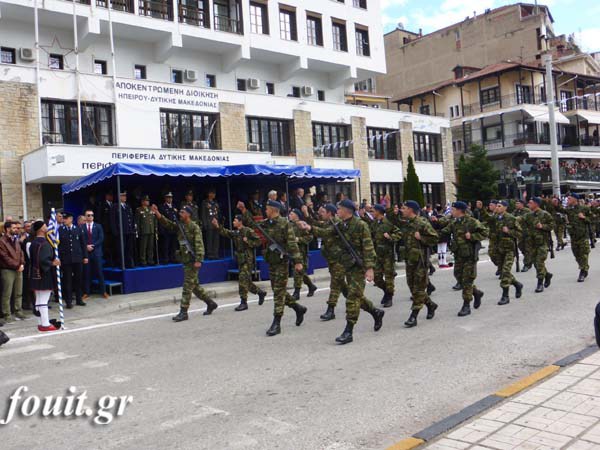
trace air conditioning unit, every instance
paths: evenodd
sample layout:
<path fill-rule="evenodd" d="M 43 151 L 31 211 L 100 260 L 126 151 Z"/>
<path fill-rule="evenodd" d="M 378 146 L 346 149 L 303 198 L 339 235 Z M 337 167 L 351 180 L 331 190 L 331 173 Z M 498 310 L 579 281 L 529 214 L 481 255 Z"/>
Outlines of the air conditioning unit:
<path fill-rule="evenodd" d="M 306 86 L 302 87 L 302 95 L 306 97 L 309 97 L 314 95 L 314 88 L 311 86 Z"/>
<path fill-rule="evenodd" d="M 193 142 L 192 140 L 192 145 L 193 149 L 205 150 L 210 149 L 210 145 L 209 141 L 195 140 Z"/>
<path fill-rule="evenodd" d="M 260 145 L 256 143 L 249 143 L 248 146 L 248 151 L 260 151 Z"/>
<path fill-rule="evenodd" d="M 197 79 L 197 74 L 196 70 L 185 70 L 185 76 L 186 80 L 191 81 L 196 81 Z"/>
<path fill-rule="evenodd" d="M 34 61 L 35 59 L 34 50 L 31 48 L 20 48 L 19 56 L 22 61 Z"/>
<path fill-rule="evenodd" d="M 251 78 L 247 80 L 248 82 L 248 88 L 251 89 L 259 89 L 261 85 L 261 83 L 259 79 Z"/>

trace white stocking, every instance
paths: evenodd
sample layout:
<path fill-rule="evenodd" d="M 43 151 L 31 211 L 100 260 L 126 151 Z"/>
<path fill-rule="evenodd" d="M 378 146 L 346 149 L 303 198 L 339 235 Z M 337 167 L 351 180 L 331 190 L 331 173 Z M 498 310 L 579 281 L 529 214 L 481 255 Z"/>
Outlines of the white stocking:
<path fill-rule="evenodd" d="M 48 308 L 48 304 L 50 297 L 52 291 L 47 291 L 35 291 L 36 303 L 36 310 L 40 313 L 40 317 L 38 317 L 38 324 L 44 327 L 50 326 Z"/>

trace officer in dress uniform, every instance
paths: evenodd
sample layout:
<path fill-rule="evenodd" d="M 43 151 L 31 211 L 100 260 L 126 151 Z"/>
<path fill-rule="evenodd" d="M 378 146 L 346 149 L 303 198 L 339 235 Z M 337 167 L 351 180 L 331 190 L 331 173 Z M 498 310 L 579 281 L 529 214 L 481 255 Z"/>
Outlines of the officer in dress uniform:
<path fill-rule="evenodd" d="M 112 232 L 117 243 L 118 252 L 117 257 L 120 267 L 123 267 L 123 261 L 121 261 L 121 256 L 124 252 L 124 266 L 127 268 L 134 268 L 135 234 L 135 219 L 133 211 L 127 202 L 127 191 L 122 191 L 119 196 L 119 204 L 113 204 L 111 212 L 111 226 Z M 121 226 L 119 226 L 119 207 L 121 211 Z M 123 253 L 121 250 L 121 229 L 122 231 Z"/>
<path fill-rule="evenodd" d="M 249 197 L 248 208 L 253 217 L 263 217 L 263 204 L 259 200 L 260 194 L 258 190 L 255 190 Z"/>
<path fill-rule="evenodd" d="M 180 210 L 184 208 L 185 206 L 189 207 L 192 212 L 192 216 L 191 218 L 193 222 L 201 226 L 199 210 L 199 206 L 194 200 L 194 192 L 191 190 L 187 191 L 184 199 L 180 205 Z"/>
<path fill-rule="evenodd" d="M 216 190 L 212 187 L 207 194 L 207 198 L 202 203 L 201 216 L 203 231 L 206 243 L 206 259 L 213 260 L 218 259 L 219 253 L 219 247 L 220 235 L 218 230 L 212 226 L 212 220 L 216 218 L 219 223 L 221 220 L 220 206 L 215 200 L 216 194 Z"/>
<path fill-rule="evenodd" d="M 81 229 L 73 224 L 73 215 L 69 212 L 63 212 L 64 224 L 58 229 L 59 247 L 58 245 L 59 258 L 61 262 L 62 286 L 62 294 L 68 309 L 72 308 L 72 304 L 73 296 L 75 296 L 76 304 L 82 306 L 87 305 L 82 301 L 83 287 L 83 264 L 88 264 L 88 257 L 87 250 L 83 233 Z"/>
<path fill-rule="evenodd" d="M 169 228 L 164 226 L 159 221 L 160 249 L 160 258 L 161 264 L 177 263 L 176 253 L 177 247 L 177 233 Z M 164 203 L 158 208 L 161 215 L 163 216 L 172 222 L 176 222 L 178 217 L 178 212 L 173 203 L 173 194 L 170 192 L 164 195 Z"/>
<path fill-rule="evenodd" d="M 102 227 L 104 231 L 104 235 L 103 252 L 106 263 L 106 266 L 114 266 L 117 259 L 115 256 L 115 248 L 117 248 L 112 231 L 111 222 L 111 213 L 114 203 L 113 194 L 109 192 L 105 194 L 105 198 L 97 207 L 95 212 L 96 216 L 96 220 Z"/>
<path fill-rule="evenodd" d="M 139 260 L 141 266 L 154 265 L 154 252 L 156 245 L 157 219 L 150 209 L 150 199 L 148 195 L 142 196 L 141 206 L 136 209 L 135 218 L 136 225 L 139 238 Z"/>

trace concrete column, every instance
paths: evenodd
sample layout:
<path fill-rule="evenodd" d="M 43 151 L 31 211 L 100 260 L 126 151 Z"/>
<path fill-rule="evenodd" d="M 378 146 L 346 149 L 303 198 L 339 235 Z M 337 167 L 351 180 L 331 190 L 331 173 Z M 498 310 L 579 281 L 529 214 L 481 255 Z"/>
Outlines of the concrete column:
<path fill-rule="evenodd" d="M 454 156 L 452 145 L 452 133 L 450 128 L 441 128 L 441 145 L 443 162 L 444 182 L 443 202 L 454 201 L 456 198 L 456 189 L 455 185 L 456 179 Z"/>
<path fill-rule="evenodd" d="M 219 107 L 220 113 L 218 128 L 217 140 L 217 144 L 221 150 L 242 151 L 247 151 L 247 137 L 245 113 L 245 106 L 241 104 L 228 103 L 222 102 Z"/>
<path fill-rule="evenodd" d="M 296 161 L 298 165 L 305 165 L 314 166 L 314 152 L 313 145 L 312 122 L 312 117 L 310 112 L 302 110 L 293 110 L 293 148 L 296 154 Z"/>
<path fill-rule="evenodd" d="M 408 164 L 408 157 L 410 156 L 414 159 L 413 131 L 411 122 L 399 122 L 399 126 L 400 134 L 399 142 L 400 150 L 401 154 L 399 159 L 401 159 L 403 164 L 403 172 L 401 181 L 402 183 L 405 177 L 406 177 Z"/>
<path fill-rule="evenodd" d="M 366 122 L 364 117 L 353 116 L 351 119 L 351 133 L 354 167 L 360 170 L 361 174 L 360 178 L 357 182 L 357 201 L 359 202 L 363 199 L 370 201 L 371 197 L 370 175 L 369 168 L 368 148 Z"/>

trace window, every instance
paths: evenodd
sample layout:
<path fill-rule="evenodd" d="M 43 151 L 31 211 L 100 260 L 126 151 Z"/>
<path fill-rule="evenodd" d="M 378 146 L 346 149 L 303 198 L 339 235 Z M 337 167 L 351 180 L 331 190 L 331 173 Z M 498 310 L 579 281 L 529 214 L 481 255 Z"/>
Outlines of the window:
<path fill-rule="evenodd" d="M 161 144 L 162 148 L 196 148 L 197 144 L 202 141 L 208 141 L 211 148 L 216 148 L 216 135 L 214 132 L 215 125 L 217 118 L 217 114 L 210 114 L 187 111 L 165 110 L 161 108 L 160 113 L 161 135 Z"/>
<path fill-rule="evenodd" d="M 16 64 L 16 52 L 14 48 L 2 47 L 0 47 L 0 63 L 5 64 Z"/>
<path fill-rule="evenodd" d="M 572 99 L 573 95 L 571 91 L 567 91 L 561 90 L 560 93 L 560 111 L 563 112 L 570 111 L 574 109 L 574 105 Z"/>
<path fill-rule="evenodd" d="M 415 161 L 434 162 L 442 162 L 441 147 L 441 138 L 439 134 L 423 133 L 413 133 L 413 142 L 415 158 Z"/>
<path fill-rule="evenodd" d="M 359 8 L 363 9 L 367 9 L 367 0 L 353 0 L 353 6 Z"/>
<path fill-rule="evenodd" d="M 421 183 L 422 188 L 423 190 L 424 200 L 426 204 L 431 204 L 433 205 L 438 204 L 442 204 L 442 193 L 443 183 Z"/>
<path fill-rule="evenodd" d="M 352 153 L 349 140 L 350 132 L 350 126 L 343 125 L 313 122 L 313 142 L 315 149 L 315 155 L 318 156 L 334 158 L 352 158 Z"/>
<path fill-rule="evenodd" d="M 241 20 L 241 5 L 239 1 L 223 0 L 214 0 L 213 6 L 214 20 L 214 29 L 220 31 L 238 34 L 243 34 L 243 24 Z"/>
<path fill-rule="evenodd" d="M 216 76 L 212 74 L 206 74 L 205 79 L 205 83 L 206 87 L 215 88 L 217 87 L 216 78 Z"/>
<path fill-rule="evenodd" d="M 369 79 L 362 80 L 354 84 L 355 91 L 362 92 L 366 92 L 375 93 L 375 80 L 372 78 L 367 78 Z"/>
<path fill-rule="evenodd" d="M 527 85 L 521 85 L 517 84 L 516 87 L 517 104 L 528 104 L 532 103 L 531 88 L 531 86 Z"/>
<path fill-rule="evenodd" d="M 171 74 L 171 82 L 176 83 L 183 83 L 183 71 L 181 70 L 176 69 L 172 69 Z"/>
<path fill-rule="evenodd" d="M 356 35 L 356 48 L 358 56 L 370 56 L 370 47 L 369 40 L 368 29 L 361 27 L 357 26 L 355 31 Z"/>
<path fill-rule="evenodd" d="M 301 91 L 300 87 L 294 86 L 292 88 L 292 93 L 288 96 L 292 97 L 299 98 L 301 97 Z"/>
<path fill-rule="evenodd" d="M 142 65 L 135 65 L 134 68 L 134 75 L 135 79 L 146 79 L 146 66 Z"/>
<path fill-rule="evenodd" d="M 258 144 L 260 152 L 270 152 L 275 156 L 292 156 L 294 153 L 291 148 L 291 130 L 289 121 L 254 117 L 247 117 L 247 139 L 249 143 Z"/>
<path fill-rule="evenodd" d="M 346 52 L 348 51 L 347 35 L 345 23 L 333 21 L 332 26 L 333 44 L 334 50 Z"/>
<path fill-rule="evenodd" d="M 50 54 L 49 57 L 49 61 L 48 65 L 50 69 L 63 70 L 64 66 L 63 55 L 57 54 Z"/>
<path fill-rule="evenodd" d="M 459 105 L 449 106 L 449 117 L 451 118 L 455 118 L 460 117 L 460 110 Z"/>
<path fill-rule="evenodd" d="M 295 11 L 290 10 L 286 9 L 280 8 L 279 14 L 280 26 L 280 38 L 284 40 L 297 41 L 297 32 L 296 15 Z"/>
<path fill-rule="evenodd" d="M 267 5 L 260 3 L 250 1 L 250 18 L 251 32 L 257 34 L 269 35 L 268 16 L 268 12 Z"/>
<path fill-rule="evenodd" d="M 430 105 L 421 105 L 419 108 L 419 113 L 425 115 L 431 115 L 430 112 Z"/>
<path fill-rule="evenodd" d="M 309 45 L 318 46 L 323 46 L 323 38 L 322 21 L 320 17 L 308 15 L 307 18 L 307 41 Z"/>
<path fill-rule="evenodd" d="M 247 91 L 247 80 L 245 79 L 237 79 L 237 90 L 240 91 Z"/>
<path fill-rule="evenodd" d="M 81 105 L 82 111 L 82 141 L 83 145 L 103 145 L 107 146 L 114 145 L 113 138 L 112 105 L 87 104 L 85 103 Z"/>
<path fill-rule="evenodd" d="M 485 143 L 501 141 L 502 139 L 502 128 L 501 124 L 496 124 L 494 125 L 490 125 L 483 128 L 483 142 Z"/>
<path fill-rule="evenodd" d="M 391 206 L 399 204 L 401 202 L 401 198 L 403 186 L 402 183 L 371 183 L 371 204 L 378 204 L 382 203 L 385 198 L 389 196 L 391 202 Z"/>
<path fill-rule="evenodd" d="M 369 152 L 369 159 L 390 160 L 398 160 L 397 149 L 397 138 L 398 134 L 393 132 L 398 130 L 375 128 L 367 127 L 367 133 Z"/>
<path fill-rule="evenodd" d="M 271 82 L 267 82 L 266 85 L 266 93 L 269 95 L 275 95 L 275 84 Z"/>
<path fill-rule="evenodd" d="M 497 86 L 481 90 L 480 93 L 481 105 L 486 105 L 493 104 L 499 102 L 500 98 L 500 88 Z"/>
<path fill-rule="evenodd" d="M 94 73 L 97 74 L 106 75 L 107 73 L 107 62 L 103 60 L 94 60 Z"/>
<path fill-rule="evenodd" d="M 326 100 L 325 95 L 325 91 L 321 90 L 319 90 L 317 91 L 318 101 L 324 102 Z"/>

